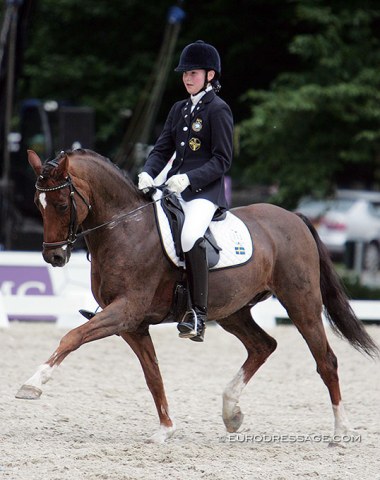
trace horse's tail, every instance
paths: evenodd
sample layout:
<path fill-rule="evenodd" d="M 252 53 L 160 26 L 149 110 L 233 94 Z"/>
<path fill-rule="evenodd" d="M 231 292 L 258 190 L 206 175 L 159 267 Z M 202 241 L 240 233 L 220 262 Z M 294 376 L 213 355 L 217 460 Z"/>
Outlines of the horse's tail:
<path fill-rule="evenodd" d="M 338 335 L 346 338 L 352 346 L 358 350 L 363 352 L 372 357 L 379 356 L 379 348 L 366 331 L 362 323 L 356 316 L 349 303 L 349 300 L 342 283 L 336 272 L 329 254 L 328 250 L 321 240 L 316 230 L 308 218 L 301 214 L 297 213 L 309 229 L 316 243 L 318 249 L 320 260 L 320 285 L 323 303 L 325 308 L 325 314 L 332 328 Z"/>

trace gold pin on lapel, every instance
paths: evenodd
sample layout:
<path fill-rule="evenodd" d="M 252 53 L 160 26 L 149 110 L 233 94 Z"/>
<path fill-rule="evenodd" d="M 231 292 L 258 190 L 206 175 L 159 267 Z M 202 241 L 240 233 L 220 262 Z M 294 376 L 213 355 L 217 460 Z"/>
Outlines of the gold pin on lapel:
<path fill-rule="evenodd" d="M 195 151 L 196 151 L 201 147 L 201 143 L 199 139 L 194 137 L 192 137 L 189 141 L 189 145 L 192 150 Z"/>

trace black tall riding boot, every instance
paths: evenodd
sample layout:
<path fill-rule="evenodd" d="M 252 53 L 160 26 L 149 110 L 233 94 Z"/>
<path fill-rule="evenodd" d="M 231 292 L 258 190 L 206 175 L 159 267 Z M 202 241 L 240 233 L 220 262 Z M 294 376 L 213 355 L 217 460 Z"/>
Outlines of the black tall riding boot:
<path fill-rule="evenodd" d="M 208 284 L 208 267 L 206 253 L 206 248 L 204 239 L 200 238 L 195 243 L 193 247 L 190 251 L 185 253 L 185 261 L 188 284 L 189 296 L 189 301 L 188 310 L 177 327 L 180 332 L 179 336 L 182 338 L 189 338 L 194 341 L 203 342 L 204 338 L 205 324 L 207 320 Z"/>

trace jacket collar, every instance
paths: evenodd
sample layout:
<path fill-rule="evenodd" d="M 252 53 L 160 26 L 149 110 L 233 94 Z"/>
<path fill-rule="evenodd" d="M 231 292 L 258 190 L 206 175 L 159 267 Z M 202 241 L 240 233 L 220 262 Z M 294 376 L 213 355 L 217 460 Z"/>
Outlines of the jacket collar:
<path fill-rule="evenodd" d="M 216 94 L 213 89 L 206 92 L 198 102 L 193 111 L 191 113 L 192 102 L 190 97 L 186 100 L 183 106 L 182 110 L 182 114 L 188 126 L 192 118 L 204 108 L 204 104 L 208 104 L 215 98 Z"/>
<path fill-rule="evenodd" d="M 215 98 L 216 94 L 214 90 L 212 88 L 210 91 L 206 92 L 206 93 L 202 99 L 203 104 L 204 103 L 208 103 L 212 101 Z"/>

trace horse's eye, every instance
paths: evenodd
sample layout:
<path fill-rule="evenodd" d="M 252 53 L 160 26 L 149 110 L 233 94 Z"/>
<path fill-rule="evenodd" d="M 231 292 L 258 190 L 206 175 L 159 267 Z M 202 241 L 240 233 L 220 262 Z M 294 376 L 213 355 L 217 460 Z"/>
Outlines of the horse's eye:
<path fill-rule="evenodd" d="M 56 210 L 60 213 L 64 213 L 66 212 L 68 208 L 68 204 L 59 204 L 56 206 Z"/>

